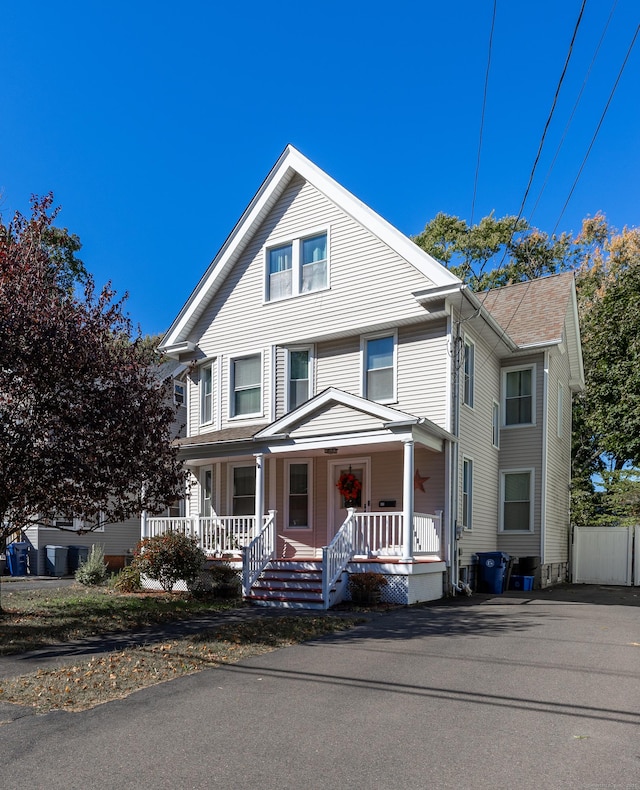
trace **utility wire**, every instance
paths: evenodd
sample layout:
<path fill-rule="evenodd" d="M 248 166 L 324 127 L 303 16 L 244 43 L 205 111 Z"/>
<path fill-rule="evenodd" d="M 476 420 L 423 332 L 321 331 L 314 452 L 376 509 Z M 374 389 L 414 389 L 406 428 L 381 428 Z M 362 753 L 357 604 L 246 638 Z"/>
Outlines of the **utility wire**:
<path fill-rule="evenodd" d="M 537 199 L 529 216 L 529 221 L 532 220 L 546 187 L 574 117 L 581 100 L 582 95 L 585 89 L 592 69 L 596 60 L 618 2 L 618 0 L 614 0 L 610 13 L 598 43 L 579 92 L 570 115 L 548 171 Z"/>
<path fill-rule="evenodd" d="M 566 74 L 573 50 L 574 45 L 586 5 L 586 0 L 583 0 L 579 14 L 575 25 L 573 34 L 565 62 L 555 93 L 550 111 L 543 131 L 538 149 L 518 215 L 515 221 L 508 241 L 505 245 L 505 249 L 499 265 L 501 267 L 507 255 L 508 250 L 522 215 L 539 161 L 544 143 L 555 109 L 559 95 L 560 90 Z"/>
<path fill-rule="evenodd" d="M 494 0 L 493 7 L 493 11 L 489 41 L 488 50 L 488 55 L 484 87 L 479 139 L 474 184 L 472 201 L 470 225 L 473 225 L 477 188 L 480 164 L 484 122 L 491 60 L 493 35 L 495 26 L 497 4 L 497 0 Z"/>
<path fill-rule="evenodd" d="M 636 40 L 640 29 L 640 25 L 637 26 L 632 40 L 625 57 L 598 124 L 588 148 L 564 205 L 552 233 L 555 234 L 557 229 L 579 180 L 587 160 L 590 154 L 616 90 Z"/>

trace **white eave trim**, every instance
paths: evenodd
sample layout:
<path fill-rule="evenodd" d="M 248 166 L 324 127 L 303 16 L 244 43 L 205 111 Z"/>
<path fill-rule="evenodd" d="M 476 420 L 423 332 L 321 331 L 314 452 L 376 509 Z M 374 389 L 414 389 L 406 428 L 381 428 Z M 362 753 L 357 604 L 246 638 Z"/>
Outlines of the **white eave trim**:
<path fill-rule="evenodd" d="M 188 353 L 192 353 L 196 348 L 196 343 L 189 341 L 170 345 L 159 344 L 159 349 L 167 356 L 178 359 L 181 354 Z"/>

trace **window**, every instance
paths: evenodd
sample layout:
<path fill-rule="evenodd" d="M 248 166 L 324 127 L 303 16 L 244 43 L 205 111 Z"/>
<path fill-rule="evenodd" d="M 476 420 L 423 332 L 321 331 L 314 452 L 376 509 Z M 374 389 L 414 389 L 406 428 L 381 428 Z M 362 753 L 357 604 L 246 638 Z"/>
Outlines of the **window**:
<path fill-rule="evenodd" d="M 500 409 L 499 404 L 495 401 L 493 401 L 492 408 L 492 443 L 494 447 L 499 448 L 500 432 Z"/>
<path fill-rule="evenodd" d="M 323 289 L 328 287 L 328 241 L 327 232 L 322 232 L 311 236 L 290 241 L 270 248 L 266 250 L 268 276 L 266 301 L 275 301 L 298 295 Z"/>
<path fill-rule="evenodd" d="M 472 527 L 472 512 L 473 490 L 473 461 L 464 457 L 463 462 L 463 488 L 462 517 L 462 525 L 464 529 L 470 530 Z"/>
<path fill-rule="evenodd" d="M 557 434 L 558 438 L 562 438 L 564 424 L 563 419 L 564 397 L 564 388 L 563 384 L 559 382 L 558 385 L 557 413 Z"/>
<path fill-rule="evenodd" d="M 474 403 L 474 389 L 475 367 L 475 345 L 470 341 L 465 339 L 464 346 L 464 402 L 468 407 L 473 407 Z"/>
<path fill-rule="evenodd" d="M 291 529 L 306 529 L 310 527 L 309 506 L 309 485 L 310 481 L 309 466 L 308 462 L 289 462 L 288 467 L 288 511 L 287 526 Z"/>
<path fill-rule="evenodd" d="M 94 529 L 90 529 L 95 521 L 85 523 L 82 519 L 58 514 L 52 519 L 50 524 L 42 525 L 44 529 L 58 529 L 62 528 L 65 531 L 76 531 L 80 532 L 88 530 L 92 532 L 104 532 L 104 515 L 101 510 L 98 516 L 98 521 L 100 525 Z"/>
<path fill-rule="evenodd" d="M 262 388 L 261 384 L 262 372 L 262 363 L 261 354 L 249 357 L 239 358 L 231 361 L 232 398 L 231 411 L 231 416 L 235 417 L 260 414 L 262 410 Z"/>
<path fill-rule="evenodd" d="M 504 417 L 506 426 L 521 425 L 530 425 L 534 423 L 534 375 L 533 366 L 521 369 L 507 370 L 504 374 Z"/>
<path fill-rule="evenodd" d="M 311 394 L 310 381 L 311 355 L 309 349 L 293 349 L 288 351 L 288 389 L 287 396 L 288 400 L 287 409 L 289 411 L 296 408 L 310 398 Z"/>
<path fill-rule="evenodd" d="M 232 502 L 233 516 L 246 516 L 255 515 L 255 494 L 256 472 L 255 466 L 237 466 L 233 468 L 232 482 L 233 481 Z"/>
<path fill-rule="evenodd" d="M 201 367 L 200 372 L 200 420 L 201 424 L 211 423 L 213 419 L 213 368 L 212 364 L 208 364 Z"/>
<path fill-rule="evenodd" d="M 395 349 L 396 339 L 394 335 L 366 339 L 364 351 L 365 369 L 365 397 L 371 400 L 379 402 L 395 401 Z"/>
<path fill-rule="evenodd" d="M 207 517 L 213 515 L 213 470 L 210 468 L 204 468 L 201 472 L 200 480 L 201 486 L 201 515 Z"/>
<path fill-rule="evenodd" d="M 501 530 L 507 532 L 529 532 L 533 530 L 532 498 L 533 470 L 517 470 L 510 472 L 503 472 L 501 482 L 501 495 L 502 507 Z"/>
<path fill-rule="evenodd" d="M 183 406 L 185 403 L 185 387 L 184 383 L 178 381 L 174 381 L 174 403 L 179 406 Z"/>

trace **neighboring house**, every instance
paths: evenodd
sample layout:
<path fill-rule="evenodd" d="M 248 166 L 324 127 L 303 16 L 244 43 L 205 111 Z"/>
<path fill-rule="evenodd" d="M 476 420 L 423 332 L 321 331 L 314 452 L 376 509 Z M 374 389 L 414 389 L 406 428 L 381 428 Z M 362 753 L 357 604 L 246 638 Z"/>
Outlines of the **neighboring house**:
<path fill-rule="evenodd" d="M 24 531 L 24 538 L 30 544 L 29 555 L 30 572 L 42 575 L 48 573 L 49 567 L 47 563 L 47 546 L 84 547 L 89 551 L 93 545 L 100 545 L 104 552 L 106 561 L 111 571 L 117 571 L 126 565 L 132 558 L 134 549 L 140 539 L 140 516 L 136 515 L 124 521 L 115 523 L 107 523 L 92 531 L 85 531 L 83 522 L 77 519 L 61 515 L 50 527 L 36 525 Z M 172 428 L 172 435 L 176 437 L 183 436 L 185 431 L 187 411 L 185 399 L 186 391 L 186 367 L 172 358 L 158 366 L 158 376 L 161 381 L 171 380 L 173 397 L 176 408 L 176 415 Z M 184 502 L 180 502 L 165 515 L 184 515 Z"/>
<path fill-rule="evenodd" d="M 573 275 L 565 274 L 475 295 L 466 285 L 292 147 L 283 152 L 160 344 L 166 354 L 187 365 L 187 436 L 178 443 L 193 482 L 186 515 L 181 519 L 147 519 L 142 526 L 145 536 L 176 528 L 197 535 L 209 555 L 242 559 L 245 596 L 256 602 L 329 607 L 347 593 L 346 575 L 372 569 L 387 576 L 386 600 L 409 603 L 437 598 L 458 589 L 461 581 L 472 583 L 477 552 L 505 551 L 514 556 L 541 557 L 543 584 L 566 577 L 568 563 L 571 397 L 584 385 Z M 350 472 L 360 482 L 352 502 L 337 486 Z"/>

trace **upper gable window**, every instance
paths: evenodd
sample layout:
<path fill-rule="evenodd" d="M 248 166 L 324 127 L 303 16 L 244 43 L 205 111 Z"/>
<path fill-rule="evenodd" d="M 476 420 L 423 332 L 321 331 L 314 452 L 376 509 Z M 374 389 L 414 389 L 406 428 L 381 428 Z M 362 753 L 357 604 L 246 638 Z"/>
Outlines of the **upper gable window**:
<path fill-rule="evenodd" d="M 534 424 L 534 404 L 535 376 L 533 366 L 529 366 L 524 368 L 505 370 L 503 382 L 503 410 L 505 426 L 530 425 Z"/>
<path fill-rule="evenodd" d="M 267 249 L 267 260 L 268 276 L 266 301 L 275 301 L 326 288 L 328 284 L 328 252 L 327 233 L 323 232 L 309 237 L 295 239 Z"/>
<path fill-rule="evenodd" d="M 261 414 L 262 410 L 262 361 L 261 354 L 231 360 L 231 381 L 232 393 L 231 416 L 235 417 L 244 416 L 251 416 Z"/>
<path fill-rule="evenodd" d="M 391 402 L 396 400 L 395 387 L 396 334 L 365 338 L 364 343 L 364 394 L 367 399 L 379 402 Z"/>

